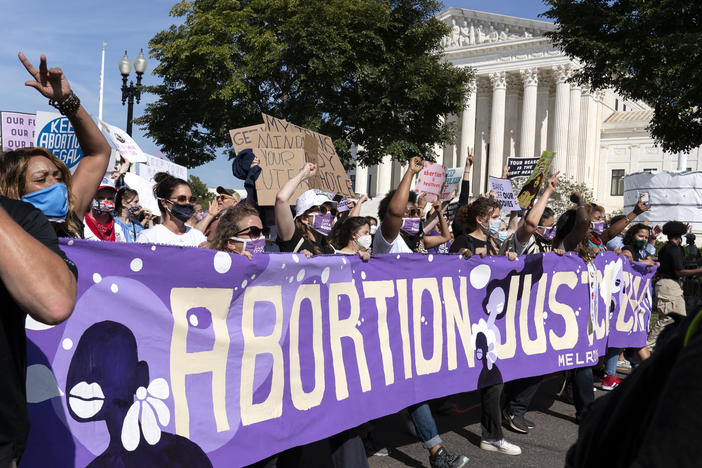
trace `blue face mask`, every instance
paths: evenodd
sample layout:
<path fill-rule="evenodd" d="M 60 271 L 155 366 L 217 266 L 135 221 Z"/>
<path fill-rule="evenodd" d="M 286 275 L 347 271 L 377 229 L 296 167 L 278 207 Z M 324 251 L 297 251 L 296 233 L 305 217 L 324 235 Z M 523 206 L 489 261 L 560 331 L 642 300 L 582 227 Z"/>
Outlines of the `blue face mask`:
<path fill-rule="evenodd" d="M 497 238 L 499 242 L 504 242 L 509 236 L 509 235 L 507 231 L 499 231 L 498 234 Z"/>
<path fill-rule="evenodd" d="M 62 183 L 57 183 L 51 186 L 25 195 L 21 197 L 22 201 L 28 202 L 41 211 L 50 221 L 64 221 L 68 211 L 68 191 L 66 185 Z"/>
<path fill-rule="evenodd" d="M 488 233 L 492 235 L 497 234 L 500 230 L 501 224 L 501 220 L 497 219 L 493 220 L 492 218 L 489 222 L 488 231 Z"/>

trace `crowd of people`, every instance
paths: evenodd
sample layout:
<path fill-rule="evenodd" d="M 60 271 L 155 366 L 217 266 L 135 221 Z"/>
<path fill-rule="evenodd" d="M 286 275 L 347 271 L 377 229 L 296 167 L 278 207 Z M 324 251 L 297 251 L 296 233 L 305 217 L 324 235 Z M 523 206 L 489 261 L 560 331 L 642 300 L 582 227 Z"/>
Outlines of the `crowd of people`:
<path fill-rule="evenodd" d="M 20 59 L 34 80 L 27 82 L 69 118 L 84 154 L 73 175 L 62 161 L 43 148 L 23 148 L 0 155 L 0 238 L 5 246 L 0 253 L 0 273 L 6 310 L 1 319 L 0 345 L 12 358 L 1 365 L 8 382 L 0 388 L 0 466 L 13 466 L 21 456 L 29 423 L 24 402 L 26 357 L 23 322 L 26 314 L 41 322 L 53 324 L 66 319 L 74 306 L 77 270 L 58 247 L 57 236 L 109 242 L 132 242 L 214 249 L 248 257 L 273 252 L 298 252 L 310 257 L 317 255 L 357 255 L 366 262 L 374 255 L 394 253 L 457 253 L 466 257 L 505 256 L 511 260 L 530 254 L 575 252 L 591 269 L 594 256 L 609 249 L 631 261 L 659 268 L 655 290 L 656 302 L 649 345 L 632 351 L 609 347 L 601 365 L 601 389 L 611 390 L 621 385 L 616 368 L 649 360 L 658 334 L 669 324 L 686 315 L 686 305 L 679 279 L 701 274 L 700 255 L 686 225 L 673 220 L 662 227 L 633 222 L 651 206 L 641 200 L 629 214 L 607 218 L 604 208 L 576 193 L 571 194 L 572 208 L 558 215 L 548 205 L 559 184 L 559 173 L 551 174 L 542 193 L 529 210 L 505 216 L 495 195 L 487 194 L 470 199 L 469 173 L 475 158 L 471 152 L 467 158 L 455 216 L 449 219 L 445 202 L 426 203 L 425 196 L 412 191 L 413 181 L 424 166 L 421 157 L 412 158 L 397 188 L 385 195 L 378 205 L 377 218 L 359 215 L 367 197 L 351 200 L 313 188 L 292 199 L 298 189 L 317 174 L 317 165 L 308 163 L 278 191 L 273 208 L 258 206 L 253 183 L 261 170 L 252 151 L 244 150 L 233 160 L 233 175 L 246 182 L 247 196 L 243 200 L 235 190 L 218 186 L 217 197 L 203 211 L 204 200 L 196 199 L 188 182 L 165 173 L 156 174 L 153 190 L 160 212 L 154 214 L 141 207 L 138 193 L 119 178 L 103 183 L 110 156 L 110 146 L 73 92 L 60 69 L 48 67 L 43 55 L 38 70 L 20 53 Z M 516 456 L 522 453 L 519 446 L 506 440 L 503 427 L 526 434 L 537 426 L 526 414 L 543 378 L 536 376 L 503 383 L 486 382 L 479 390 L 482 402 L 480 449 Z M 414 430 L 427 452 L 432 468 L 462 467 L 469 458 L 445 447 L 427 401 L 406 408 Z M 345 431 L 329 438 L 334 467 L 368 466 L 367 455 L 388 453 L 378 447 L 369 426 Z M 594 399 L 594 367 L 582 367 L 571 371 L 568 379 L 577 418 L 580 423 Z M 299 446 L 260 462 L 256 466 L 297 466 L 301 455 Z M 656 246 L 660 233 L 668 238 L 662 249 Z"/>

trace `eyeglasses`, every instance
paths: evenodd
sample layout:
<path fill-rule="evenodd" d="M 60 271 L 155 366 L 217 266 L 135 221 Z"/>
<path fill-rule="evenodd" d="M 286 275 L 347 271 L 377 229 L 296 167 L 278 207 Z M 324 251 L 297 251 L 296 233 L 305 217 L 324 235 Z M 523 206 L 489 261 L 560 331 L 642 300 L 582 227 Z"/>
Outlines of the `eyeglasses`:
<path fill-rule="evenodd" d="M 193 196 L 188 197 L 184 195 L 179 196 L 168 200 L 172 202 L 174 201 L 180 204 L 183 204 L 187 202 L 193 204 L 197 201 L 197 197 Z"/>
<path fill-rule="evenodd" d="M 270 230 L 268 227 L 260 228 L 256 226 L 250 226 L 239 231 L 234 234 L 235 237 L 243 234 L 247 235 L 251 238 L 258 238 L 262 236 L 260 235 L 268 236 Z"/>

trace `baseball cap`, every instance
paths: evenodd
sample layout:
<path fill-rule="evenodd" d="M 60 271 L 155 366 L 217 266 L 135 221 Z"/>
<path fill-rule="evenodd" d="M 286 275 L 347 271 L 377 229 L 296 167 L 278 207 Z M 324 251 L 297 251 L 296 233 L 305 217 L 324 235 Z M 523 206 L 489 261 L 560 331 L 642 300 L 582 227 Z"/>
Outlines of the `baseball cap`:
<path fill-rule="evenodd" d="M 241 200 L 240 199 L 240 195 L 236 190 L 222 187 L 223 186 L 219 186 L 216 188 L 216 192 L 221 195 L 227 195 L 233 198 L 237 201 Z"/>
<path fill-rule="evenodd" d="M 304 192 L 296 201 L 296 212 L 295 219 L 311 208 L 316 206 L 320 206 L 325 203 L 332 203 L 335 207 L 338 203 L 333 200 L 333 196 L 330 197 L 329 193 L 323 191 L 318 189 L 311 189 Z"/>

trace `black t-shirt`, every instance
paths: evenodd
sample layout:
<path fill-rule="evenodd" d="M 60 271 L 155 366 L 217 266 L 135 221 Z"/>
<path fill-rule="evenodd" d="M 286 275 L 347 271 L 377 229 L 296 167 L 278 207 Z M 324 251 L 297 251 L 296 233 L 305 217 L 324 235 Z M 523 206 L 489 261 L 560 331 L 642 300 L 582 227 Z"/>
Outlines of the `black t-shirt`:
<path fill-rule="evenodd" d="M 682 247 L 672 242 L 668 242 L 665 246 L 662 247 L 658 255 L 658 260 L 660 263 L 657 273 L 660 278 L 671 279 L 677 280 L 678 278 L 675 273 L 675 271 L 684 270 L 684 251 Z"/>
<path fill-rule="evenodd" d="M 634 246 L 624 246 L 621 250 L 629 251 L 631 254 L 634 261 L 641 261 L 641 258 L 640 249 L 638 249 Z"/>
<path fill-rule="evenodd" d="M 491 242 L 478 239 L 468 234 L 463 234 L 458 237 L 455 240 L 452 244 L 449 250 L 450 253 L 456 253 L 463 249 L 470 250 L 474 255 L 478 248 L 486 247 L 487 255 L 496 255 L 497 253 Z"/>
<path fill-rule="evenodd" d="M 334 254 L 334 249 L 325 241 L 314 243 L 303 237 L 302 232 L 296 227 L 293 235 L 291 239 L 287 241 L 282 241 L 278 238 L 276 242 L 281 252 L 289 252 L 307 250 L 314 254 Z M 303 241 L 300 247 L 296 249 L 301 240 Z M 321 234 L 317 237 L 322 237 Z"/>
<path fill-rule="evenodd" d="M 25 324 L 26 314 L 16 303 L 0 279 L 0 303 L 4 305 L 0 317 L 0 373 L 2 380 L 0 387 L 0 467 L 8 466 L 13 459 L 18 459 L 23 451 L 29 429 L 29 422 L 26 404 L 26 345 Z M 0 205 L 16 223 L 36 239 L 64 259 L 70 270 L 77 276 L 76 267 L 59 248 L 55 232 L 47 218 L 38 210 L 28 203 L 0 196 Z"/>

